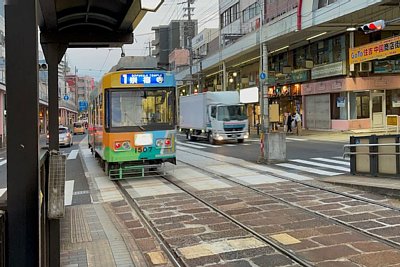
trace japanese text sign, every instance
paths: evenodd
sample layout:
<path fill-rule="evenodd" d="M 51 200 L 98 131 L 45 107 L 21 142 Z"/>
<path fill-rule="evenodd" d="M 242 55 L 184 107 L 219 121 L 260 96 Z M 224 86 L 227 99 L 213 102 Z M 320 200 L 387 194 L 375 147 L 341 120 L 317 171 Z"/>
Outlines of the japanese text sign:
<path fill-rule="evenodd" d="M 400 54 L 400 36 L 396 36 L 390 38 L 368 44 L 361 46 L 349 49 L 349 64 L 354 64 L 372 60 L 379 59 L 398 54 Z"/>

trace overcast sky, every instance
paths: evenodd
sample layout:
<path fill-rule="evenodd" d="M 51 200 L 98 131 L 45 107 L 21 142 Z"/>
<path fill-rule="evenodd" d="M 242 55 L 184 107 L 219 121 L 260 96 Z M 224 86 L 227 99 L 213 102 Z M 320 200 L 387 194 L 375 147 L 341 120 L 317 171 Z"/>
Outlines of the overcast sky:
<path fill-rule="evenodd" d="M 183 17 L 184 12 L 183 7 L 187 5 L 186 3 L 180 4 L 185 0 L 165 0 L 163 4 L 156 13 L 148 12 L 134 32 L 134 43 L 130 45 L 124 45 L 123 48 L 126 56 L 139 55 L 148 55 L 149 51 L 148 46 L 150 41 L 154 39 L 154 32 L 150 29 L 154 26 L 163 25 L 168 25 L 170 20 L 177 19 L 187 19 Z M 101 76 L 117 63 L 121 54 L 121 48 L 101 48 L 97 49 L 93 48 L 81 49 L 68 49 L 66 55 L 68 63 L 73 74 L 75 66 L 77 69 L 77 75 L 82 76 L 87 75 L 95 78 L 95 80 L 100 80 Z M 218 28 L 218 0 L 196 0 L 193 5 L 195 8 L 193 18 L 198 20 L 199 26 L 199 32 L 205 28 Z"/>

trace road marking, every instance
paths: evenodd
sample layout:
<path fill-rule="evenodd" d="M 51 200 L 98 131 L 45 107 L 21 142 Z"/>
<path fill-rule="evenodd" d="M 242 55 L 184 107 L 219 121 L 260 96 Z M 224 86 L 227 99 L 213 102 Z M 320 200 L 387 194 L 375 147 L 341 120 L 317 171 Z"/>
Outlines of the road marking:
<path fill-rule="evenodd" d="M 89 190 L 85 190 L 81 191 L 77 191 L 73 192 L 73 196 L 80 195 L 89 194 L 90 193 Z"/>
<path fill-rule="evenodd" d="M 7 188 L 0 188 L 0 199 L 2 197 L 7 190 Z"/>
<path fill-rule="evenodd" d="M 1 166 L 7 163 L 7 160 L 2 160 L 4 161 L 0 161 L 0 166 Z"/>
<path fill-rule="evenodd" d="M 316 174 L 330 176 L 340 175 L 344 173 L 338 173 L 321 170 L 318 169 L 301 166 L 288 163 L 281 163 L 279 164 L 275 164 L 278 166 L 284 167 L 297 170 L 303 171 Z"/>
<path fill-rule="evenodd" d="M 316 162 L 305 160 L 296 159 L 294 160 L 290 160 L 291 162 L 295 162 L 309 165 L 326 168 L 342 171 L 348 172 L 350 171 L 348 167 L 337 166 L 326 164 Z"/>
<path fill-rule="evenodd" d="M 339 164 L 343 165 L 350 166 L 350 163 L 346 161 L 347 162 L 343 161 L 335 160 L 323 158 L 311 158 L 314 160 L 322 161 L 332 163 Z"/>
<path fill-rule="evenodd" d="M 65 181 L 65 206 L 68 206 L 72 204 L 73 191 L 74 185 L 74 180 L 67 180 L 69 181 Z"/>
<path fill-rule="evenodd" d="M 225 144 L 224 146 L 232 147 L 237 146 L 236 144 Z"/>
<path fill-rule="evenodd" d="M 297 141 L 308 141 L 308 139 L 293 138 L 287 137 L 286 136 L 286 140 Z"/>
<path fill-rule="evenodd" d="M 177 141 L 175 142 L 181 146 L 185 146 L 201 149 L 203 149 L 206 148 L 201 146 L 189 144 L 187 143 L 182 143 Z"/>
<path fill-rule="evenodd" d="M 222 146 L 216 145 L 214 145 L 202 143 L 195 143 L 197 144 L 208 147 L 218 148 Z M 195 144 L 192 142 L 188 142 L 186 143 Z"/>
<path fill-rule="evenodd" d="M 80 150 L 72 150 L 69 154 L 67 160 L 76 159 L 78 154 L 78 151 Z"/>
<path fill-rule="evenodd" d="M 340 156 L 336 156 L 338 157 L 332 157 L 338 159 L 345 160 L 349 161 L 351 159 L 347 158 L 344 158 Z"/>

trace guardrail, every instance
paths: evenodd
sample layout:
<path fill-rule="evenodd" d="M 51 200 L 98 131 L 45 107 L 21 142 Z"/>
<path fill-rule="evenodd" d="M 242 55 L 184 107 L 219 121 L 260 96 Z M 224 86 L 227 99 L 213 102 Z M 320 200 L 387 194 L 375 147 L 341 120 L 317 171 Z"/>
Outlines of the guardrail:
<path fill-rule="evenodd" d="M 344 150 L 343 157 L 350 157 L 350 173 L 354 175 L 388 176 L 392 176 L 399 177 L 400 171 L 400 135 L 384 135 L 380 136 L 372 135 L 373 136 L 353 137 L 355 136 L 350 137 L 350 144 L 344 146 Z"/>

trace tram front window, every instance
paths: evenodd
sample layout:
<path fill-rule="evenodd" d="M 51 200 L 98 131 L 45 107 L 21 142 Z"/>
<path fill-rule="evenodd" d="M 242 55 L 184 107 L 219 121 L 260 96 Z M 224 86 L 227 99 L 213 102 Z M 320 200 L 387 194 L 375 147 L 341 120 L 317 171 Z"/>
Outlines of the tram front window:
<path fill-rule="evenodd" d="M 142 90 L 138 90 L 123 91 L 111 91 L 109 94 L 108 101 L 112 102 L 108 106 L 111 111 L 110 113 L 111 127 L 133 127 L 146 128 L 151 125 L 154 126 L 162 124 L 167 124 L 174 125 L 174 95 L 172 89 Z"/>

